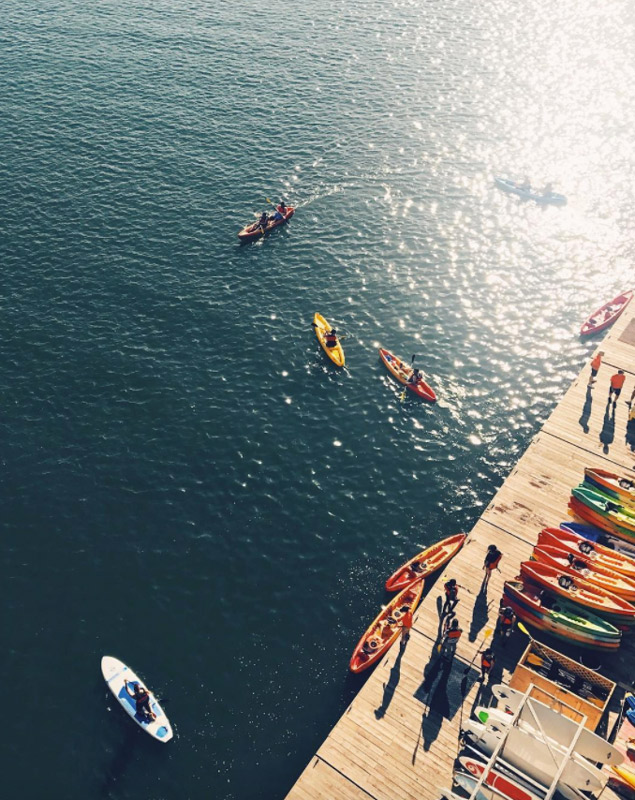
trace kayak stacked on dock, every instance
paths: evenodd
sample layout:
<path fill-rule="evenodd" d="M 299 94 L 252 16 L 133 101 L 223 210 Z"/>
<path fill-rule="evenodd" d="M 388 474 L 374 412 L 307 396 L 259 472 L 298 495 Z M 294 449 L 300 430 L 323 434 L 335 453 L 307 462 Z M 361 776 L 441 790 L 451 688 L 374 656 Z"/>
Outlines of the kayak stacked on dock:
<path fill-rule="evenodd" d="M 614 498 L 596 489 L 592 488 L 587 483 L 583 483 L 573 489 L 569 502 L 569 507 L 573 514 L 587 522 L 608 532 L 619 538 L 629 542 L 635 543 L 635 508 L 627 505 L 622 505 Z"/>

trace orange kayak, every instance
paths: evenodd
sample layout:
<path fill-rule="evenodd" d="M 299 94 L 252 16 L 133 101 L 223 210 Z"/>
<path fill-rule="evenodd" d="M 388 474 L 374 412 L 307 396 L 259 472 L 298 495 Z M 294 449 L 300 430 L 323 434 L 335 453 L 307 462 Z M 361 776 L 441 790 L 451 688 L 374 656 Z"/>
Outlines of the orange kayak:
<path fill-rule="evenodd" d="M 589 559 L 594 565 L 635 580 L 635 561 L 626 555 L 617 552 L 596 542 L 592 542 L 571 531 L 558 528 L 543 528 L 538 537 L 538 546 L 549 545 Z"/>
<path fill-rule="evenodd" d="M 462 533 L 447 538 L 425 549 L 400 567 L 387 581 L 385 587 L 387 591 L 399 591 L 420 579 L 424 579 L 440 568 L 456 555 L 465 542 L 467 535 Z"/>
<path fill-rule="evenodd" d="M 633 295 L 633 290 L 628 290 L 602 306 L 587 318 L 581 328 L 580 335 L 589 335 L 603 330 L 612 325 L 621 314 L 631 300 Z"/>
<path fill-rule="evenodd" d="M 400 383 L 405 385 L 411 391 L 418 396 L 431 402 L 436 402 L 437 397 L 433 389 L 422 379 L 415 383 L 410 383 L 409 379 L 413 372 L 413 368 L 394 355 L 384 348 L 380 348 L 379 352 L 381 359 L 390 372 Z"/>
<path fill-rule="evenodd" d="M 407 611 L 414 612 L 420 600 L 423 589 L 423 580 L 419 580 L 395 596 L 391 601 L 378 615 L 357 644 L 350 661 L 350 670 L 355 673 L 361 672 L 373 665 L 384 655 L 401 633 L 402 629 L 400 622 Z"/>
<path fill-rule="evenodd" d="M 625 625 L 635 625 L 635 606 L 623 599 L 611 593 L 605 591 L 583 579 L 575 577 L 558 569 L 533 561 L 521 562 L 521 578 L 539 585 L 560 596 L 566 597 L 573 602 L 589 609 L 616 624 Z"/>
<path fill-rule="evenodd" d="M 575 575 L 606 591 L 617 595 L 630 602 L 635 601 L 635 582 L 625 576 L 603 567 L 600 563 L 596 563 L 581 554 L 575 555 L 569 551 L 545 544 L 535 547 L 532 555 L 532 559 L 571 575 Z"/>

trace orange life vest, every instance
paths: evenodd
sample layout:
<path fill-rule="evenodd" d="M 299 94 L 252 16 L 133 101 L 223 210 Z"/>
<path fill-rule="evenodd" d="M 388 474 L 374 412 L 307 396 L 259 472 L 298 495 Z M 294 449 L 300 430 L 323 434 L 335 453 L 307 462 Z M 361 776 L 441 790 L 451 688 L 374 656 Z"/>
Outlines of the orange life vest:
<path fill-rule="evenodd" d="M 601 355 L 598 354 L 592 361 L 591 364 L 591 368 L 596 371 L 598 371 L 601 365 Z"/>
<path fill-rule="evenodd" d="M 457 640 L 461 637 L 462 633 L 462 629 L 458 628 L 454 628 L 449 630 L 446 635 L 448 639 L 453 640 Z"/>
<path fill-rule="evenodd" d="M 481 664 L 482 668 L 485 669 L 490 669 L 493 665 L 494 661 L 493 657 L 487 657 L 484 655 L 482 655 Z"/>
<path fill-rule="evenodd" d="M 625 381 L 625 374 L 616 374 L 611 377 L 610 381 L 612 389 L 621 389 Z"/>

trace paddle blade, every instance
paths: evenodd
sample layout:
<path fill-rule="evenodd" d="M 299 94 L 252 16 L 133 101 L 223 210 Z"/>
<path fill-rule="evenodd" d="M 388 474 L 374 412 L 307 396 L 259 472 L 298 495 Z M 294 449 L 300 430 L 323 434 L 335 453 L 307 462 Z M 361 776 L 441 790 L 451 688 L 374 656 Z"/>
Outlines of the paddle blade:
<path fill-rule="evenodd" d="M 400 396 L 400 402 L 403 402 L 405 399 L 406 393 L 406 389 L 404 388 Z"/>
<path fill-rule="evenodd" d="M 493 629 L 486 629 L 484 632 L 484 634 L 483 639 L 485 640 L 489 638 L 492 634 L 493 633 Z"/>
<path fill-rule="evenodd" d="M 519 629 L 526 635 L 531 639 L 531 635 L 525 626 L 522 622 L 518 621 L 517 624 L 518 629 Z"/>
<path fill-rule="evenodd" d="M 411 358 L 411 366 L 413 365 L 416 357 L 416 354 L 413 354 Z"/>

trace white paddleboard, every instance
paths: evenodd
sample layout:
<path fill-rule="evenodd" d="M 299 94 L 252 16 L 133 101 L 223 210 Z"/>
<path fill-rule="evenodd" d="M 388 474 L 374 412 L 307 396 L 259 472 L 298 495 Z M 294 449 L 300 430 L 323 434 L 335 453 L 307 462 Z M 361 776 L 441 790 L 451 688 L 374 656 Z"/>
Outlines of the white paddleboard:
<path fill-rule="evenodd" d="M 539 728 L 536 718 L 549 738 L 568 748 L 572 741 L 578 727 L 575 721 L 533 698 L 529 698 L 519 717 L 519 726 L 534 730 L 539 735 Z M 612 745 L 589 729 L 583 728 L 575 747 L 575 752 L 594 762 L 612 765 L 620 765 L 624 760 L 623 754 Z M 506 686 L 498 685 L 491 688 L 492 692 L 498 699 L 501 704 L 497 709 L 502 715 L 489 718 L 505 725 L 505 711 L 516 712 L 525 693 Z M 489 713 L 493 709 L 484 709 Z"/>
<path fill-rule="evenodd" d="M 129 716 L 145 731 L 154 738 L 162 742 L 168 742 L 173 736 L 173 732 L 167 717 L 153 694 L 144 683 L 129 667 L 119 660 L 110 656 L 104 656 L 101 661 L 102 674 L 113 694 Z M 141 718 L 136 712 L 136 704 L 134 699 L 128 695 L 124 682 L 125 678 L 130 684 L 137 682 L 146 688 L 150 696 L 150 706 L 157 719 L 149 721 Z"/>
<path fill-rule="evenodd" d="M 494 769 L 490 769 L 484 781 L 484 785 L 490 787 L 511 800 L 542 800 L 541 796 L 533 793 L 510 778 L 500 773 Z M 461 756 L 459 759 L 461 766 L 471 774 L 474 778 L 479 779 L 486 769 L 486 765 L 480 761 L 466 756 Z"/>
<path fill-rule="evenodd" d="M 544 785 L 550 785 L 564 759 L 565 750 L 555 742 L 550 746 L 536 738 L 536 731 L 531 732 L 515 727 L 510 729 L 505 725 L 492 724 L 487 726 L 474 720 L 469 720 L 465 727 L 475 736 L 475 745 L 490 755 L 504 736 L 508 733 L 502 754 L 505 760 L 534 780 Z M 562 782 L 576 788 L 591 791 L 599 790 L 603 786 L 602 773 L 578 754 L 574 753 L 571 760 L 566 763 L 561 778 Z"/>

